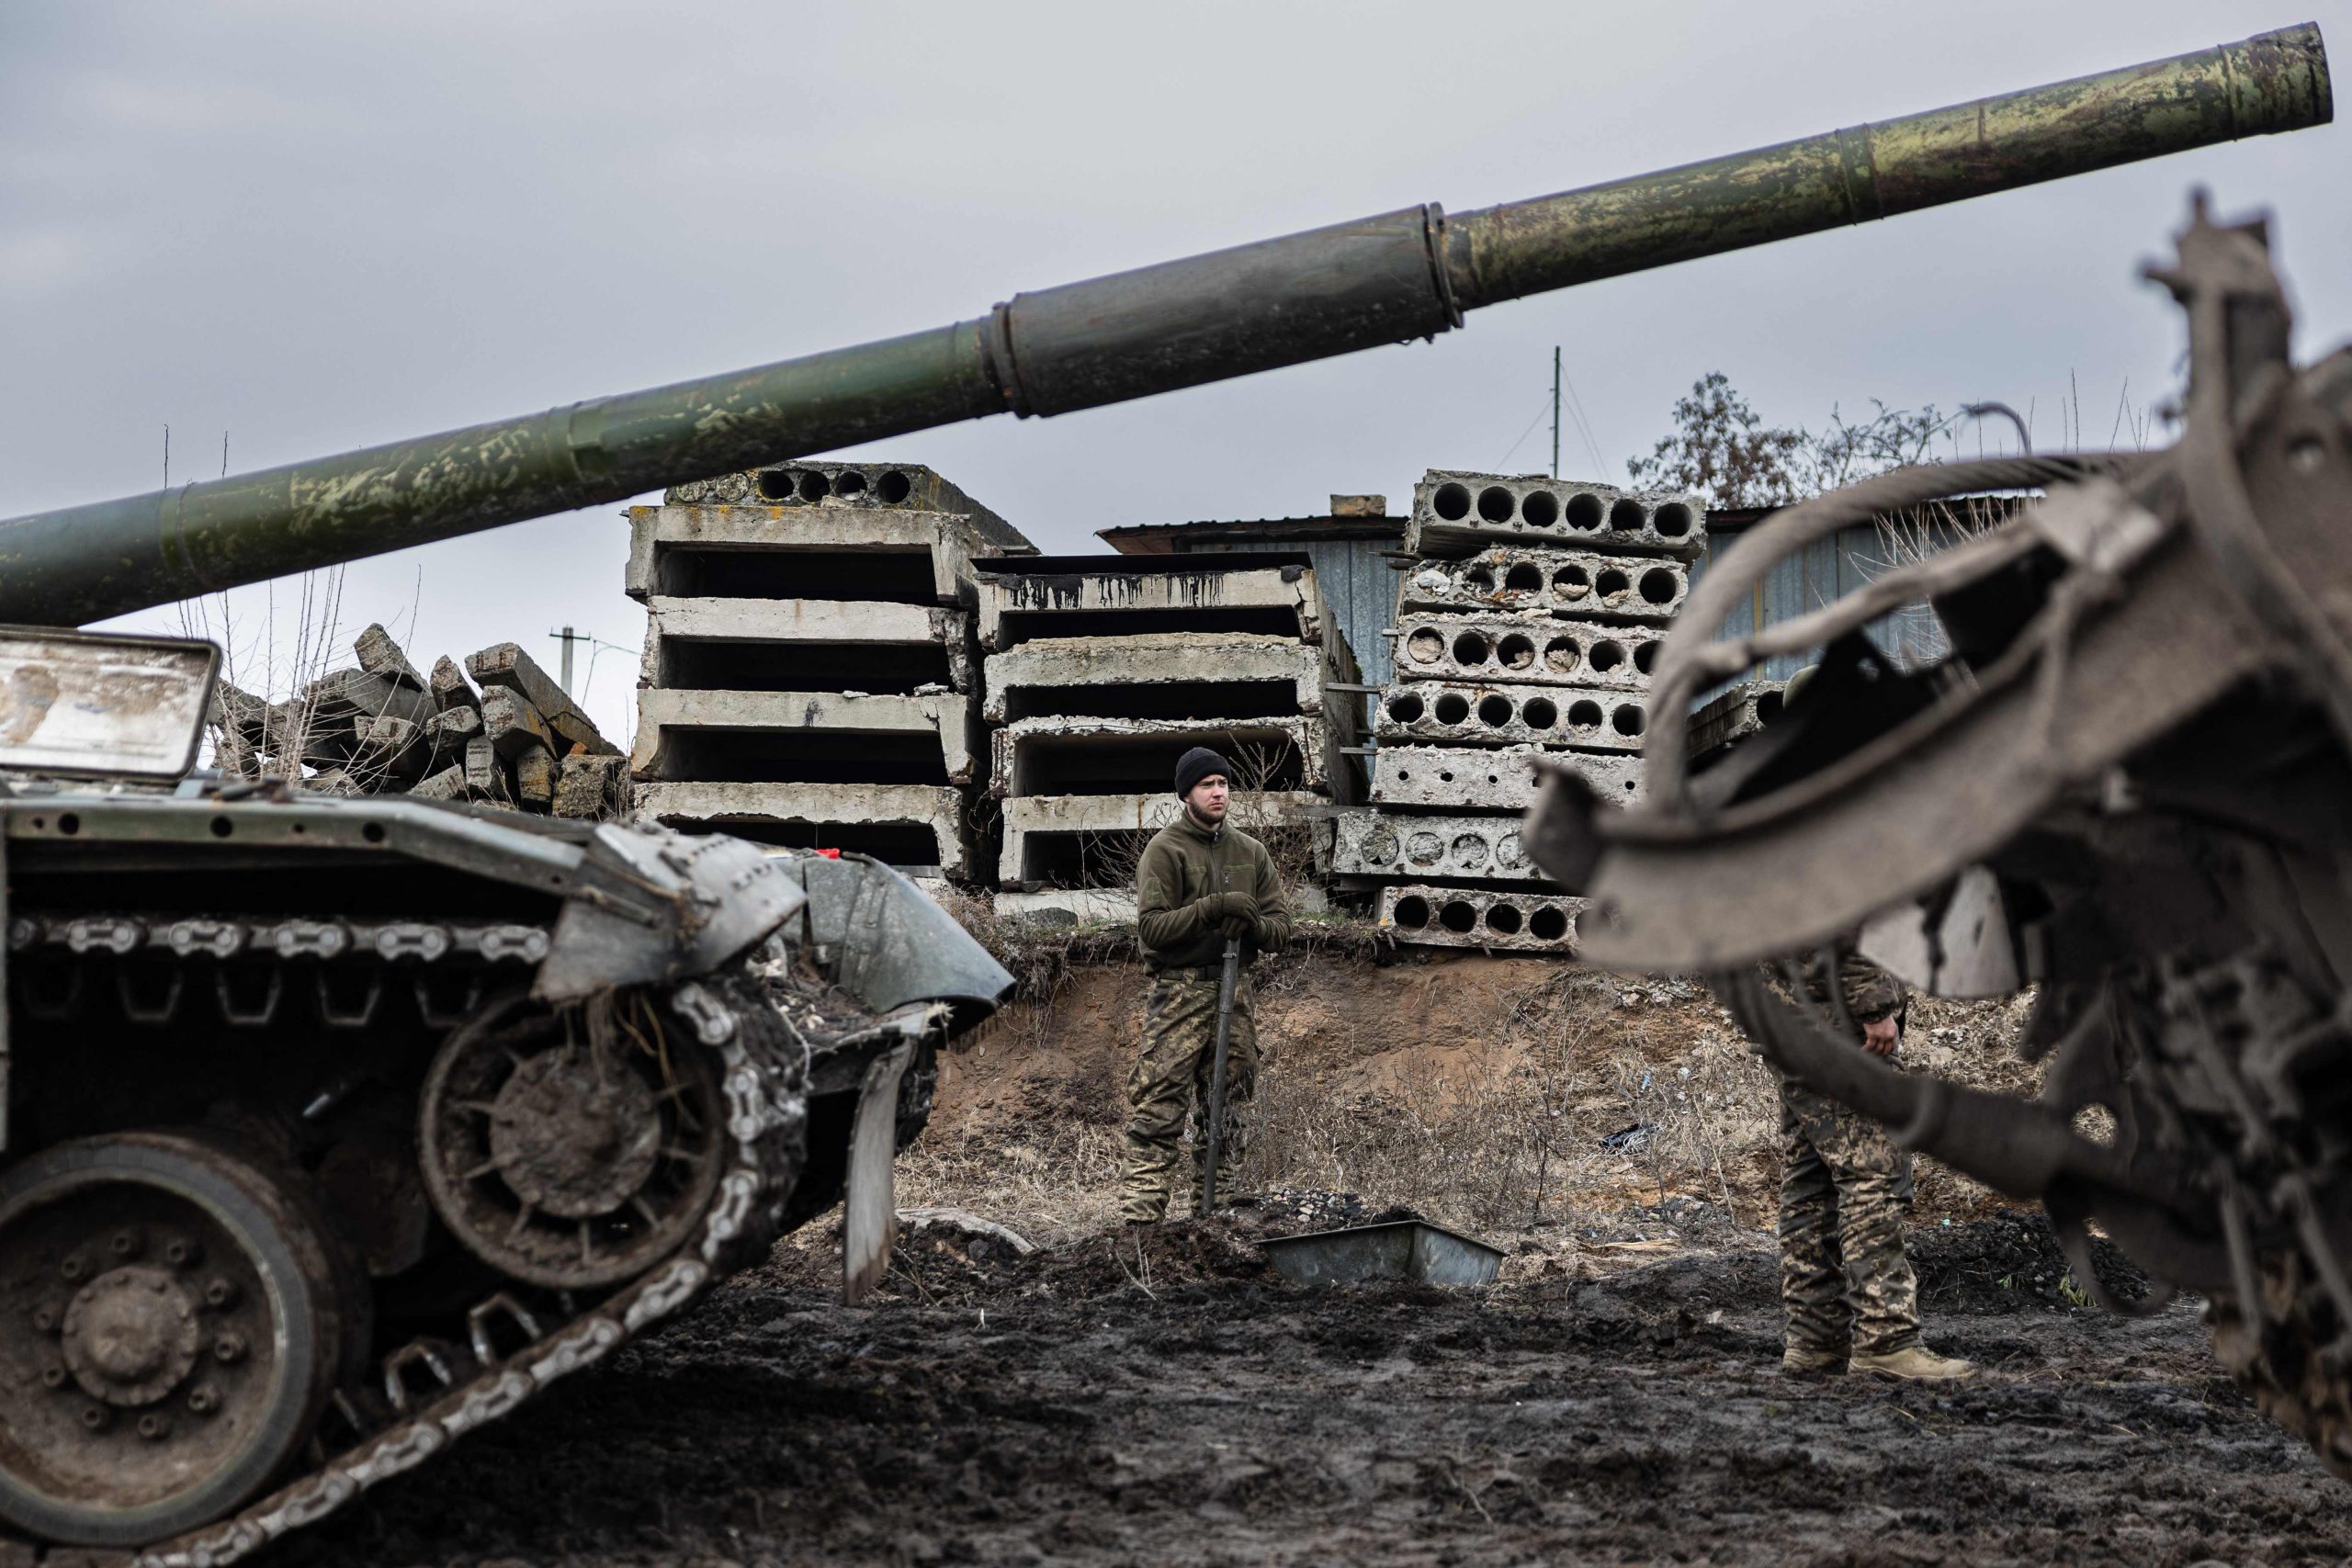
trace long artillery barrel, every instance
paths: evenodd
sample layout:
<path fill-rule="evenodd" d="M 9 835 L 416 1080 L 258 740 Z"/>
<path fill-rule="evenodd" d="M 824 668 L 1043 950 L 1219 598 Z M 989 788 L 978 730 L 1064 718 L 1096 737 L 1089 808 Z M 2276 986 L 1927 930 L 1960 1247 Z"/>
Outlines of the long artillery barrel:
<path fill-rule="evenodd" d="M 667 485 L 1000 412 L 1052 415 L 1441 333 L 1461 324 L 1465 310 L 1523 296 L 2236 139 L 2324 124 L 2333 115 L 2325 53 L 2316 25 L 2305 24 L 2205 51 L 1547 197 L 1454 215 L 1425 205 L 1017 297 L 983 317 L 931 331 L 219 480 L 0 522 L 0 620 L 70 625 L 570 509 L 612 502 Z"/>

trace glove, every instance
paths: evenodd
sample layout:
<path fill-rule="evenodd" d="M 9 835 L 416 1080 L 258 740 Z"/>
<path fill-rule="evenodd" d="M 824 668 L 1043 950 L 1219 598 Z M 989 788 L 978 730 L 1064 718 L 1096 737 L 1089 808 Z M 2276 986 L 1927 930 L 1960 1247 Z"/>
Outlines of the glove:
<path fill-rule="evenodd" d="M 1241 920 L 1245 922 L 1254 921 L 1257 914 L 1256 902 L 1253 896 L 1246 893 L 1230 892 L 1220 895 L 1213 895 L 1206 900 L 1209 918 L 1224 921 Z"/>
<path fill-rule="evenodd" d="M 1227 939 L 1239 940 L 1251 938 L 1258 923 L 1251 918 L 1227 915 L 1220 923 L 1220 933 Z"/>

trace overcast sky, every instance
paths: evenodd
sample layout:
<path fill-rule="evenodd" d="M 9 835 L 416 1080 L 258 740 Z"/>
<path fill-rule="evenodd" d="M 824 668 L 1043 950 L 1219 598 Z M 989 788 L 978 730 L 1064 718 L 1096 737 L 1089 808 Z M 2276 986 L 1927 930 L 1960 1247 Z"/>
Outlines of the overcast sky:
<path fill-rule="evenodd" d="M 2190 50 L 2317 17 L 2342 62 L 2352 58 L 2352 2 L 2143 0 L 1946 6 L 1773 4 L 816 5 L 6 3 L 0 30 L 0 516 L 156 488 L 169 424 L 175 479 L 241 471 L 976 316 L 1011 293 L 1422 201 L 1480 207 Z M 2182 335 L 2172 305 L 2135 275 L 2182 221 L 2191 184 L 2210 185 L 2225 212 L 2270 208 L 2308 357 L 2352 334 L 2347 130 L 2335 127 L 2245 142 L 1487 310 L 1444 338 L 1052 421 L 995 420 L 890 441 L 873 455 L 932 464 L 1055 552 L 1086 549 L 1107 525 L 1314 513 L 1331 491 L 1384 491 L 1400 507 L 1424 468 L 1545 468 L 1552 346 L 1560 344 L 1589 431 L 1563 436 L 1563 473 L 1620 479 L 1693 378 L 1720 368 L 1771 422 L 1819 425 L 1832 409 L 1997 399 L 2034 412 L 2037 441 L 2060 444 L 2062 405 L 2092 446 L 2175 388 Z M 390 622 L 421 660 L 513 638 L 553 665 L 548 629 L 566 622 L 628 650 L 598 657 L 588 704 L 610 732 L 624 733 L 643 616 L 621 592 L 627 528 L 613 506 L 368 560 L 344 574 L 339 643 L 372 618 Z M 231 596 L 239 675 L 261 686 L 267 595 Z M 281 644 L 300 588 L 276 590 Z"/>

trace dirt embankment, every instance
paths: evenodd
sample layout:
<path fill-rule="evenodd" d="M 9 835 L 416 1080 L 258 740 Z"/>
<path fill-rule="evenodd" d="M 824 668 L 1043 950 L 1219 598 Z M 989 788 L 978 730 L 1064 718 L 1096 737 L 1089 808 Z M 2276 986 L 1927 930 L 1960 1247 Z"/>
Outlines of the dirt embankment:
<path fill-rule="evenodd" d="M 1774 1079 L 1704 988 L 1685 980 L 1625 980 L 1540 960 L 1414 955 L 1384 964 L 1329 951 L 1261 964 L 1257 979 L 1261 1038 L 1269 1059 L 1251 1119 L 1249 1176 L 1253 1186 L 1356 1191 L 1376 1205 L 1403 1201 L 1455 1224 L 1510 1231 L 1679 1196 L 1715 1204 L 1751 1226 L 1770 1223 L 1777 1180 L 1777 1101 Z M 929 1134 L 907 1160 L 907 1179 L 920 1201 L 963 1201 L 1049 1238 L 1085 1233 L 1114 1213 L 1124 1074 L 1139 1038 L 1145 975 L 1132 961 L 1061 970 L 943 1066 L 941 1099 Z M 1905 1058 L 1978 1084 L 2030 1090 L 2031 1076 L 2008 1052 L 2022 1008 L 1916 1003 Z M 1924 1165 L 1917 1218 L 1928 1224 L 1975 1217 L 1999 1206 L 1981 1186 Z"/>

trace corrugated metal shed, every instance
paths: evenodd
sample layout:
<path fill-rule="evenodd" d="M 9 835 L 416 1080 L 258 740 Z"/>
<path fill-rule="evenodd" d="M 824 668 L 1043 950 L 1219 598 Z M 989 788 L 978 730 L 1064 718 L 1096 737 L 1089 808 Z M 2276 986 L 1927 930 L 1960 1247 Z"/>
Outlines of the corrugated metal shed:
<path fill-rule="evenodd" d="M 1386 679 L 1389 651 L 1383 632 L 1392 624 L 1397 590 L 1394 558 L 1402 549 L 1407 520 L 1401 517 L 1336 515 L 1248 521 L 1208 521 L 1103 529 L 1097 536 L 1122 554 L 1182 554 L 1201 552 L 1305 551 L 1313 562 L 1318 586 L 1369 684 Z M 1940 548 L 1968 531 L 2011 515 L 2018 502 L 2012 497 L 1971 498 L 1928 516 L 1906 513 L 1849 528 L 1778 564 L 1725 621 L 1719 636 L 1744 636 L 1758 624 L 1771 626 L 1826 605 L 1917 553 L 1916 541 L 1927 539 Z M 1945 651 L 1940 628 L 1924 604 L 1900 609 L 1872 624 L 1871 634 L 1881 648 L 1903 662 L 1929 660 Z M 1724 551 L 1776 508 L 1718 509 L 1707 514 L 1708 541 L 1690 573 L 1694 586 Z M 1813 657 L 1804 655 L 1776 658 L 1765 666 L 1766 677 L 1783 680 Z"/>
<path fill-rule="evenodd" d="M 1394 615 L 1397 579 L 1390 557 L 1401 550 L 1407 519 L 1385 516 L 1329 516 L 1117 527 L 1101 530 L 1096 536 L 1122 554 L 1148 555 L 1213 552 L 1305 552 L 1311 560 L 1318 589 L 1367 683 L 1379 683 L 1386 667 L 1387 643 L 1383 634 Z"/>
<path fill-rule="evenodd" d="M 1724 619 L 1719 637 L 1747 636 L 1758 625 L 1770 626 L 1822 607 L 1869 582 L 1889 568 L 1917 557 L 1922 545 L 1941 549 L 1968 533 L 2012 515 L 2020 502 L 2015 497 L 1975 497 L 1922 513 L 1894 514 L 1847 528 L 1780 562 L 1751 590 L 1741 607 Z M 1897 610 L 1871 624 L 1870 633 L 1880 649 L 1905 665 L 1927 662 L 1947 651 L 1940 626 L 1924 603 Z M 1711 565 L 1775 508 L 1740 508 L 1710 512 L 1706 547 L 1690 572 L 1694 589 Z M 1814 658 L 1807 654 L 1775 658 L 1763 668 L 1767 678 L 1781 681 Z"/>

